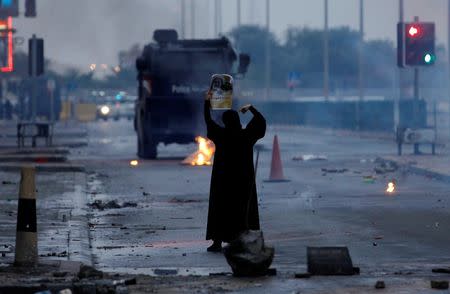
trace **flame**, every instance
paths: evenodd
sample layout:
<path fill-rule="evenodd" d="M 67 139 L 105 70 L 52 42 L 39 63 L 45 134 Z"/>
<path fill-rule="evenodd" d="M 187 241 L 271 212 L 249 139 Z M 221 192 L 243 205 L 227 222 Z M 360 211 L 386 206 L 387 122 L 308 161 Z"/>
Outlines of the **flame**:
<path fill-rule="evenodd" d="M 130 163 L 131 166 L 138 166 L 138 164 L 139 164 L 137 160 L 131 160 Z"/>
<path fill-rule="evenodd" d="M 188 164 L 193 166 L 197 166 L 210 165 L 212 164 L 211 160 L 213 156 L 215 151 L 215 147 L 213 142 L 210 140 L 206 138 L 199 136 L 198 135 L 195 139 L 198 145 L 198 150 L 184 159 L 182 162 L 184 164 Z"/>
<path fill-rule="evenodd" d="M 395 183 L 396 182 L 393 181 L 389 182 L 387 187 L 386 192 L 391 194 L 395 192 L 396 186 L 395 188 Z"/>

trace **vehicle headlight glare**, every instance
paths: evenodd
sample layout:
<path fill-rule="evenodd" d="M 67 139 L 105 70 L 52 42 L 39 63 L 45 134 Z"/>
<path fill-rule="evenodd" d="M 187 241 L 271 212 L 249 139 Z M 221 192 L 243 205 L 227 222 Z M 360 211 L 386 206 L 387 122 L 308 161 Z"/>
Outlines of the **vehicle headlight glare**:
<path fill-rule="evenodd" d="M 107 106 L 102 106 L 100 110 L 100 111 L 103 115 L 107 115 L 110 111 L 110 108 Z"/>

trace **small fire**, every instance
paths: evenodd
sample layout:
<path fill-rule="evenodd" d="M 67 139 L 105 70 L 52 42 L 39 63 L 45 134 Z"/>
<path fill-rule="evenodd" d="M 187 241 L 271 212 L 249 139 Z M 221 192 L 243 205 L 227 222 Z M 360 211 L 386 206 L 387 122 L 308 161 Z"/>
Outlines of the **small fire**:
<path fill-rule="evenodd" d="M 137 160 L 131 160 L 130 163 L 131 166 L 138 166 L 138 164 L 139 164 Z"/>
<path fill-rule="evenodd" d="M 198 150 L 192 154 L 190 155 L 182 161 L 182 164 L 185 164 L 195 166 L 211 165 L 212 164 L 211 160 L 213 156 L 215 151 L 215 147 L 213 142 L 210 140 L 206 138 L 199 136 L 198 135 L 195 139 L 198 145 Z"/>
<path fill-rule="evenodd" d="M 395 186 L 395 181 L 391 181 L 390 183 L 389 181 L 387 188 L 386 187 L 386 192 L 391 194 L 395 192 L 396 187 Z"/>

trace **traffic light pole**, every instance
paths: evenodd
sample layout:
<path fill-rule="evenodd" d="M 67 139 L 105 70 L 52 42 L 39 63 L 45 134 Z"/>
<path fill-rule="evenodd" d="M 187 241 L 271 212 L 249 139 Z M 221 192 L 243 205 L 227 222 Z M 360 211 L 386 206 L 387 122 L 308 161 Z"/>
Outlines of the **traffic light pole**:
<path fill-rule="evenodd" d="M 414 129 L 419 128 L 419 124 L 418 115 L 419 115 L 418 110 L 419 104 L 418 106 L 419 100 L 419 94 L 420 96 L 419 89 L 419 67 L 415 66 L 417 67 L 414 67 L 414 82 L 413 113 L 413 125 Z M 414 144 L 414 154 L 419 154 L 419 146 L 418 144 Z M 414 22 L 419 22 L 419 18 L 420 17 L 416 16 L 414 18 Z"/>
<path fill-rule="evenodd" d="M 32 61 L 31 68 L 32 66 L 31 75 L 31 80 L 32 88 L 31 95 L 32 116 L 31 118 L 32 122 L 36 122 L 37 105 L 36 88 L 37 65 L 37 45 L 36 36 L 37 35 L 33 34 L 32 39 L 33 39 L 31 48 L 32 52 L 30 52 L 32 57 Z"/>
<path fill-rule="evenodd" d="M 329 95 L 329 46 L 328 25 L 328 0 L 324 0 L 324 41 L 323 39 L 324 44 L 323 61 L 324 69 L 323 86 L 324 96 L 326 101 L 328 101 Z"/>

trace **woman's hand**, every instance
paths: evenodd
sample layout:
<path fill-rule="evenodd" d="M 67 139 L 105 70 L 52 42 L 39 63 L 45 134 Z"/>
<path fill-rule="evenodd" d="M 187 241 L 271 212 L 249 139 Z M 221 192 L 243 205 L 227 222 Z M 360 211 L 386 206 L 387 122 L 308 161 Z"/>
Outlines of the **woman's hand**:
<path fill-rule="evenodd" d="M 250 104 L 246 104 L 248 105 L 242 106 L 239 110 L 240 112 L 245 113 L 253 106 Z"/>
<path fill-rule="evenodd" d="M 206 92 L 205 96 L 205 100 L 209 100 L 207 101 L 211 100 L 212 96 L 212 92 L 211 91 L 207 91 L 209 92 Z"/>

